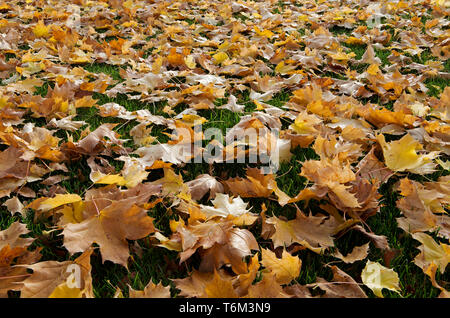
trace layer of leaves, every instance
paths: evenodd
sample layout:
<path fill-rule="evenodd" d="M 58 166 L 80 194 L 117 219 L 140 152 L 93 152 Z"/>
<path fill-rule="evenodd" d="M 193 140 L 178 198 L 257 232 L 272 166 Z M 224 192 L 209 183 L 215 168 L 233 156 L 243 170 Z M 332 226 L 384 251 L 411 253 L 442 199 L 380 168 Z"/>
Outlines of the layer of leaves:
<path fill-rule="evenodd" d="M 0 7 L 0 297 L 362 297 L 433 296 L 448 297 L 450 175 L 449 170 L 450 141 L 449 30 L 448 9 L 443 1 L 230 1 L 63 1 L 7 0 Z"/>

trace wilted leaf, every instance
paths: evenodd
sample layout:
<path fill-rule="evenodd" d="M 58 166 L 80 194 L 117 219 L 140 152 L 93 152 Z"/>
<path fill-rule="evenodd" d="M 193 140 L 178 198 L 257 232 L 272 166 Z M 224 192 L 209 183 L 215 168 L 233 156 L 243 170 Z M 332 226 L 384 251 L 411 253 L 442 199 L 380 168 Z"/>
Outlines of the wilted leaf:
<path fill-rule="evenodd" d="M 432 152 L 423 155 L 417 154 L 417 150 L 422 149 L 422 145 L 409 134 L 407 134 L 399 140 L 386 143 L 383 135 L 378 135 L 377 139 L 383 149 L 383 153 L 385 158 L 386 166 L 393 171 L 408 171 L 420 174 L 427 174 L 434 171 L 435 165 L 432 161 L 438 154 L 438 152 Z"/>
<path fill-rule="evenodd" d="M 282 253 L 281 259 L 276 257 L 275 253 L 267 249 L 261 249 L 262 260 L 261 263 L 263 266 L 275 276 L 277 282 L 282 285 L 284 284 L 288 284 L 299 276 L 302 262 L 299 258 L 291 255 L 284 249 Z"/>
<path fill-rule="evenodd" d="M 387 268 L 376 262 L 372 262 L 368 260 L 365 267 L 362 272 L 361 276 L 363 283 L 373 291 L 375 295 L 379 297 L 383 297 L 382 289 L 386 289 L 394 291 L 400 293 L 399 281 L 398 274 L 393 270 Z"/>
<path fill-rule="evenodd" d="M 26 267 L 33 270 L 33 274 L 23 281 L 24 286 L 21 292 L 21 297 L 26 298 L 70 298 L 93 297 L 90 258 L 93 250 L 88 250 L 73 261 L 58 262 L 54 261 L 48 261 L 37 263 Z"/>
<path fill-rule="evenodd" d="M 155 231 L 152 218 L 148 216 L 144 209 L 136 205 L 130 200 L 115 201 L 110 205 L 93 216 L 79 223 L 70 223 L 65 226 L 62 233 L 64 236 L 64 245 L 71 254 L 78 252 L 85 252 L 94 242 L 99 245 L 103 261 L 109 260 L 113 262 L 127 267 L 127 261 L 129 257 L 129 250 L 127 240 L 136 240 L 147 236 Z"/>
<path fill-rule="evenodd" d="M 316 286 L 325 291 L 325 294 L 321 297 L 332 298 L 368 298 L 364 292 L 357 282 L 353 278 L 343 271 L 336 266 L 330 266 L 333 273 L 333 281 L 329 282 L 322 278 L 318 276 L 317 282 L 309 285 L 315 287 Z"/>
<path fill-rule="evenodd" d="M 337 251 L 332 255 L 342 260 L 346 263 L 354 263 L 355 261 L 359 261 L 364 259 L 367 257 L 369 249 L 369 243 L 367 243 L 361 246 L 356 246 L 350 253 L 345 256 L 344 256 L 338 251 Z"/>
<path fill-rule="evenodd" d="M 146 287 L 141 291 L 137 291 L 129 287 L 129 290 L 130 298 L 170 298 L 170 289 L 169 285 L 164 287 L 161 283 L 157 284 L 154 284 L 151 280 Z"/>
<path fill-rule="evenodd" d="M 443 274 L 450 260 L 450 245 L 441 243 L 439 244 L 430 236 L 424 233 L 416 233 L 411 236 L 415 239 L 422 243 L 422 245 L 418 247 L 421 252 L 414 260 L 415 264 L 420 267 L 426 272 L 432 264 L 436 265 L 438 270 Z"/>

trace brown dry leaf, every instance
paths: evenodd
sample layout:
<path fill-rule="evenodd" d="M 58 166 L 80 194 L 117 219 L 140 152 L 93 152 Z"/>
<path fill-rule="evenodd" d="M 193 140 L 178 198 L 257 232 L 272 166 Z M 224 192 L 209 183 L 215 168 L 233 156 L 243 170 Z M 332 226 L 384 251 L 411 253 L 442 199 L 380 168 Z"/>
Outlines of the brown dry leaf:
<path fill-rule="evenodd" d="M 32 264 L 38 261 L 41 257 L 39 248 L 32 252 L 28 251 L 27 248 L 34 240 L 34 238 L 21 238 L 20 236 L 29 233 L 25 225 L 18 222 L 13 222 L 6 230 L 0 231 L 0 297 L 7 297 L 8 291 L 12 290 L 19 291 L 23 286 L 22 282 L 29 276 L 25 268 L 16 266 L 13 265 L 28 264 Z"/>
<path fill-rule="evenodd" d="M 74 121 L 71 119 L 75 116 L 71 115 L 58 120 L 56 118 L 52 118 L 48 124 L 47 126 L 50 128 L 54 128 L 63 129 L 69 131 L 76 131 L 82 127 L 82 126 L 88 124 L 84 121 Z"/>
<path fill-rule="evenodd" d="M 234 95 L 230 94 L 230 95 L 228 98 L 228 103 L 218 107 L 218 108 L 222 109 L 226 109 L 236 113 L 240 113 L 244 112 L 245 105 L 241 105 L 237 103 L 237 99 Z"/>
<path fill-rule="evenodd" d="M 424 203 L 427 206 L 435 213 L 444 213 L 445 209 L 450 203 L 450 176 L 442 176 L 435 181 L 437 182 L 428 182 L 424 183 L 424 187 L 420 186 L 416 188 L 421 199 Z"/>
<path fill-rule="evenodd" d="M 198 271 L 194 271 L 185 278 L 181 279 L 173 279 L 174 285 L 175 283 L 176 288 L 180 290 L 179 296 L 184 297 L 199 297 L 197 298 L 203 297 L 206 284 L 212 280 L 213 273 L 203 273 Z"/>
<path fill-rule="evenodd" d="M 77 153 L 77 154 L 81 153 L 91 155 L 97 155 L 103 153 L 112 149 L 119 153 L 123 151 L 122 145 L 123 141 L 119 138 L 119 134 L 111 130 L 118 124 L 103 124 L 94 131 L 87 134 L 88 135 L 76 143 L 74 144 L 69 142 L 66 146 L 68 151 L 73 151 Z"/>
<path fill-rule="evenodd" d="M 20 223 L 18 220 L 9 226 L 6 230 L 0 231 L 0 250 L 6 246 L 9 246 L 12 250 L 16 247 L 23 247 L 21 248 L 27 247 L 36 239 L 32 238 L 24 238 L 20 236 L 30 232 L 27 228 L 26 224 Z"/>
<path fill-rule="evenodd" d="M 384 163 L 379 160 L 375 155 L 375 148 L 372 148 L 368 154 L 358 163 L 357 168 L 357 174 L 375 184 L 382 184 L 388 181 L 389 179 L 394 173 L 393 171 L 386 167 Z"/>
<path fill-rule="evenodd" d="M 380 58 L 375 55 L 375 52 L 372 45 L 370 44 L 366 46 L 368 47 L 367 48 L 361 59 L 357 62 L 369 64 L 374 64 L 381 65 L 381 61 Z"/>
<path fill-rule="evenodd" d="M 288 284 L 299 276 L 302 262 L 299 258 L 290 255 L 284 248 L 281 257 L 281 259 L 276 257 L 275 253 L 267 249 L 262 248 L 261 251 L 262 258 L 261 263 L 266 269 L 275 276 L 277 282 L 282 285 Z"/>
<path fill-rule="evenodd" d="M 352 227 L 352 228 L 357 230 L 366 236 L 373 242 L 376 247 L 380 249 L 385 250 L 389 249 L 389 243 L 387 237 L 383 235 L 378 235 L 374 233 L 366 231 L 361 225 L 356 225 Z"/>
<path fill-rule="evenodd" d="M 338 258 L 345 262 L 346 263 L 354 263 L 355 261 L 359 261 L 364 259 L 367 257 L 369 249 L 369 243 L 366 243 L 365 245 L 353 247 L 355 248 L 350 253 L 345 256 L 344 256 L 337 250 L 333 255 L 333 256 Z"/>
<path fill-rule="evenodd" d="M 36 263 L 39 261 L 42 255 L 40 254 L 41 248 L 38 248 L 33 251 L 27 251 L 26 247 L 18 247 L 11 249 L 8 244 L 0 250 L 0 277 L 3 277 L 0 281 L 0 298 L 8 297 L 7 296 L 8 291 L 19 291 L 23 286 L 23 281 L 31 275 L 27 271 L 26 267 L 18 266 L 19 265 L 28 265 Z"/>
<path fill-rule="evenodd" d="M 144 166 L 151 167 L 156 161 L 161 160 L 167 163 L 172 163 L 176 165 L 187 162 L 192 158 L 191 149 L 191 143 L 184 143 L 168 144 L 157 144 L 139 148 L 134 153 L 141 156 L 140 161 Z"/>
<path fill-rule="evenodd" d="M 357 144 L 349 142 L 343 142 L 335 135 L 327 138 L 327 139 L 317 136 L 313 146 L 314 151 L 324 160 L 328 159 L 332 160 L 336 158 L 341 162 L 353 162 L 361 156 L 361 147 Z"/>
<path fill-rule="evenodd" d="M 302 167 L 301 175 L 314 182 L 318 189 L 313 192 L 320 193 L 325 190 L 329 194 L 331 199 L 336 199 L 342 206 L 350 208 L 356 208 L 361 206 L 354 194 L 349 191 L 350 185 L 345 185 L 356 179 L 356 177 L 349 164 L 343 166 L 336 157 L 333 160 L 323 159 L 319 161 L 315 160 L 309 160 L 305 162 Z"/>
<path fill-rule="evenodd" d="M 202 174 L 195 179 L 186 183 L 189 188 L 190 193 L 193 200 L 199 200 L 204 197 L 205 194 L 209 192 L 210 193 L 208 199 L 215 198 L 217 193 L 224 193 L 223 185 L 210 175 L 206 174 Z"/>
<path fill-rule="evenodd" d="M 248 293 L 248 289 L 253 283 L 257 276 L 258 272 L 260 268 L 259 258 L 259 254 L 257 252 L 250 260 L 248 264 L 247 263 L 248 273 L 244 273 L 239 275 L 235 278 L 233 283 L 234 283 L 235 290 L 236 292 L 240 297 Z"/>
<path fill-rule="evenodd" d="M 181 237 L 182 247 L 183 251 L 180 254 L 180 262 L 183 262 L 194 254 L 198 249 L 202 259 L 200 266 L 200 270 L 210 272 L 224 265 L 231 265 L 234 272 L 239 274 L 247 272 L 247 267 L 243 258 L 251 254 L 251 250 L 258 250 L 258 245 L 253 235 L 247 230 L 234 227 L 232 221 L 221 219 L 212 219 L 203 223 L 197 222 L 187 226 L 181 224 L 177 226 L 176 231 Z"/>
<path fill-rule="evenodd" d="M 89 249 L 73 261 L 58 262 L 54 261 L 47 261 L 41 262 L 31 265 L 22 265 L 33 270 L 33 274 L 23 281 L 23 287 L 21 290 L 21 298 L 77 298 L 86 297 L 90 298 L 94 297 L 92 285 L 90 257 L 93 249 Z"/>
<path fill-rule="evenodd" d="M 237 298 L 238 296 L 233 286 L 231 278 L 224 273 L 214 270 L 214 273 L 203 273 L 195 271 L 185 279 L 174 279 L 175 286 L 182 291 L 179 296 L 203 298 Z"/>
<path fill-rule="evenodd" d="M 291 198 L 278 188 L 274 174 L 264 174 L 260 169 L 254 168 L 249 168 L 247 171 L 247 179 L 237 178 L 232 178 L 223 181 L 227 191 L 236 196 L 237 195 L 245 198 L 260 197 L 269 197 L 273 193 L 277 196 L 279 203 L 283 206 L 289 202 Z"/>
<path fill-rule="evenodd" d="M 438 230 L 439 234 L 448 238 L 450 234 L 449 229 L 450 220 L 448 216 L 444 215 L 437 215 L 432 212 L 430 208 L 430 204 L 425 204 L 425 202 L 430 203 L 426 199 L 428 193 L 422 192 L 422 196 L 419 194 L 420 188 L 418 183 L 405 178 L 400 181 L 399 189 L 400 193 L 403 197 L 397 201 L 397 206 L 403 213 L 404 217 L 397 218 L 398 226 L 407 232 L 412 233 Z"/>
<path fill-rule="evenodd" d="M 132 289 L 129 285 L 129 292 L 130 298 L 170 298 L 170 286 L 163 286 L 162 283 L 156 284 L 154 284 L 151 280 L 147 285 L 142 291 Z"/>
<path fill-rule="evenodd" d="M 273 232 L 269 237 L 273 242 L 275 247 L 284 246 L 288 247 L 293 244 L 297 243 L 302 245 L 317 253 L 319 253 L 328 247 L 333 246 L 334 244 L 332 236 L 334 235 L 337 229 L 337 222 L 333 217 L 329 218 L 322 216 L 305 215 L 300 211 L 298 211 L 295 219 L 287 221 L 282 220 L 275 216 L 266 219 L 264 223 L 273 227 Z"/>
<path fill-rule="evenodd" d="M 10 0 L 0 3 L 0 199 L 9 228 L 0 232 L 0 296 L 25 288 L 22 296 L 35 295 L 34 286 L 42 286 L 44 296 L 93 296 L 89 273 L 83 273 L 87 290 L 69 288 L 64 274 L 56 271 L 76 263 L 67 260 L 72 253 L 84 252 L 83 266 L 90 271 L 89 258 L 93 243 L 98 244 L 103 258 L 127 266 L 130 257 L 129 240 L 135 240 L 131 253 L 139 256 L 143 248 L 160 247 L 180 253 L 180 266 L 166 257 L 152 260 L 167 264 L 167 277 L 178 277 L 182 266 L 201 266 L 175 282 L 184 297 L 314 297 L 313 286 L 325 292 L 324 297 L 365 297 L 352 277 L 333 266 L 334 280 L 328 283 L 319 277 L 316 285 L 287 285 L 297 277 L 304 249 L 314 250 L 313 261 L 320 263 L 324 252 L 352 228 L 370 239 L 388 264 L 395 252 L 389 248 L 387 236 L 372 233 L 366 224 L 379 223 L 385 209 L 401 209 L 398 226 L 421 241 L 416 259 L 402 255 L 407 261 L 417 263 L 441 292 L 440 297 L 449 296 L 444 284 L 436 281 L 436 271 L 447 265 L 447 245 L 430 240 L 425 232 L 434 232 L 440 241 L 450 239 L 450 179 L 448 175 L 450 148 L 450 87 L 445 87 L 450 75 L 447 61 L 450 56 L 448 11 L 444 0 L 391 1 L 379 7 L 379 1 L 236 1 L 228 3 L 221 1 L 26 1 Z M 38 241 L 52 249 L 51 254 L 67 262 L 40 261 L 39 249 L 28 251 L 37 234 L 10 218 L 25 217 L 29 209 L 34 209 L 35 224 L 44 227 Z M 371 281 L 366 267 L 363 278 L 379 297 L 384 286 L 399 291 L 394 273 L 373 263 L 367 267 L 379 270 L 378 280 L 388 277 L 388 284 Z M 333 253 L 337 259 L 349 263 L 364 259 L 370 251 L 369 243 L 362 246 L 348 246 L 349 254 Z M 150 282 L 142 292 L 129 289 L 133 296 L 170 296 L 168 288 Z M 62 230 L 66 249 L 53 249 L 54 230 Z M 402 275 L 403 296 L 410 296 L 409 277 Z M 302 208 L 293 220 L 285 218 L 297 202 Z M 171 233 L 160 233 L 156 228 L 168 221 Z M 401 192 L 396 204 L 388 198 L 390 190 Z M 125 295 L 123 281 L 115 291 L 117 297 Z M 97 281 L 108 281 L 110 272 L 100 273 Z M 207 128 L 216 128 L 209 142 Z M 253 237 L 261 224 L 261 239 Z M 208 158 L 212 145 L 216 155 Z M 255 204 L 262 205 L 260 216 Z M 390 188 L 399 179 L 399 187 Z"/>
<path fill-rule="evenodd" d="M 240 196 L 244 198 L 261 197 L 267 197 L 273 192 L 272 189 L 269 189 L 269 182 L 275 178 L 273 174 L 268 175 L 264 175 L 258 170 L 260 169 L 252 168 L 247 170 L 247 179 L 239 178 L 232 178 L 223 181 L 227 191 L 231 193 L 236 196 Z"/>
<path fill-rule="evenodd" d="M 129 249 L 127 240 L 135 240 L 143 238 L 156 231 L 155 230 L 152 218 L 147 215 L 146 210 L 134 204 L 132 200 L 125 200 L 112 202 L 108 207 L 98 211 L 98 214 L 86 219 L 79 223 L 68 223 L 64 228 L 62 234 L 64 237 L 64 245 L 71 254 L 86 251 L 93 243 L 97 243 L 99 246 L 103 262 L 108 260 L 126 267 L 129 256 Z"/>
<path fill-rule="evenodd" d="M 23 216 L 26 216 L 26 213 L 24 209 L 24 206 L 17 197 L 12 197 L 12 198 L 5 201 L 2 205 L 6 207 L 11 214 L 14 215 L 15 213 L 19 213 Z"/>
<path fill-rule="evenodd" d="M 248 294 L 244 298 L 289 298 L 289 295 L 284 292 L 281 286 L 277 281 L 273 272 L 268 274 L 264 274 L 262 280 L 257 283 L 250 286 L 248 290 Z"/>
<path fill-rule="evenodd" d="M 336 266 L 330 266 L 333 273 L 333 280 L 329 282 L 322 278 L 318 276 L 317 282 L 309 285 L 309 286 L 313 287 L 317 287 L 326 292 L 322 297 L 329 298 L 368 298 L 364 292 L 357 282 L 353 278 L 343 271 Z"/>
<path fill-rule="evenodd" d="M 298 284 L 295 284 L 284 287 L 283 290 L 290 298 L 314 298 L 311 294 L 311 293 L 308 287 L 303 285 Z"/>
<path fill-rule="evenodd" d="M 428 276 L 429 276 L 433 286 L 441 290 L 441 292 L 438 297 L 439 298 L 450 298 L 450 292 L 448 291 L 443 287 L 439 285 L 436 281 L 436 273 L 438 269 L 438 265 L 432 262 L 426 269 L 423 269 L 425 274 Z"/>

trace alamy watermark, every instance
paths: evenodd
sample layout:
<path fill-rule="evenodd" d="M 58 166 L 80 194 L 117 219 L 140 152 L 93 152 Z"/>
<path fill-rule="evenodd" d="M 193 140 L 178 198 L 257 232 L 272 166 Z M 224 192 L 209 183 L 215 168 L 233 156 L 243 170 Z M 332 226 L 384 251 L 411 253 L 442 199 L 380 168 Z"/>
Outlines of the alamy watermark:
<path fill-rule="evenodd" d="M 369 16 L 366 21 L 367 26 L 371 28 L 376 28 L 380 27 L 381 23 L 381 18 L 385 15 L 386 9 L 386 5 L 383 3 L 377 2 L 375 3 L 371 3 L 367 6 L 365 10 L 369 15 Z"/>
<path fill-rule="evenodd" d="M 166 146 L 164 151 L 170 152 L 172 160 L 178 160 L 184 163 L 241 163 L 258 164 L 264 173 L 274 173 L 279 169 L 280 161 L 284 152 L 288 152 L 290 148 L 290 140 L 286 139 L 280 139 L 280 132 L 278 128 L 258 127 L 235 127 L 226 129 L 225 136 L 221 129 L 213 127 L 204 129 L 200 121 L 194 123 L 193 128 L 179 127 L 173 130 L 172 137 L 172 141 Z"/>
<path fill-rule="evenodd" d="M 76 264 L 71 264 L 66 268 L 66 273 L 69 273 L 69 275 L 66 279 L 66 283 L 67 287 L 72 288 L 76 288 L 80 289 L 81 287 L 81 269 L 80 265 Z"/>
<path fill-rule="evenodd" d="M 383 1 L 370 2 L 364 9 L 368 16 L 366 23 L 368 27 L 373 28 L 379 28 L 382 23 L 382 18 L 388 16 L 395 8 L 399 8 L 401 4 L 405 5 L 405 3 L 400 0 L 381 0 Z M 450 7 L 450 1 L 446 0 L 434 0 L 432 4 L 439 7 L 443 7 L 447 8 Z"/>

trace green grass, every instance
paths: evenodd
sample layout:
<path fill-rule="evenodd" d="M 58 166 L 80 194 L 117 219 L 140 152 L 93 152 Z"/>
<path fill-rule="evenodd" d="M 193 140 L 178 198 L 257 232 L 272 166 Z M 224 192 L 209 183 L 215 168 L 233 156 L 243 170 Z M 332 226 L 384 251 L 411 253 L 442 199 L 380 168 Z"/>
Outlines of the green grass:
<path fill-rule="evenodd" d="M 446 87 L 450 86 L 450 79 L 446 79 L 439 77 L 435 77 L 433 78 L 429 78 L 424 81 L 426 87 L 430 90 L 426 93 L 431 96 L 438 97 L 443 91 Z"/>
<path fill-rule="evenodd" d="M 106 74 L 110 76 L 115 80 L 120 82 L 124 80 L 120 77 L 119 69 L 119 66 L 115 65 L 112 65 L 104 63 L 92 63 L 94 64 L 90 64 L 84 65 L 84 69 L 92 73 L 102 73 Z"/>

